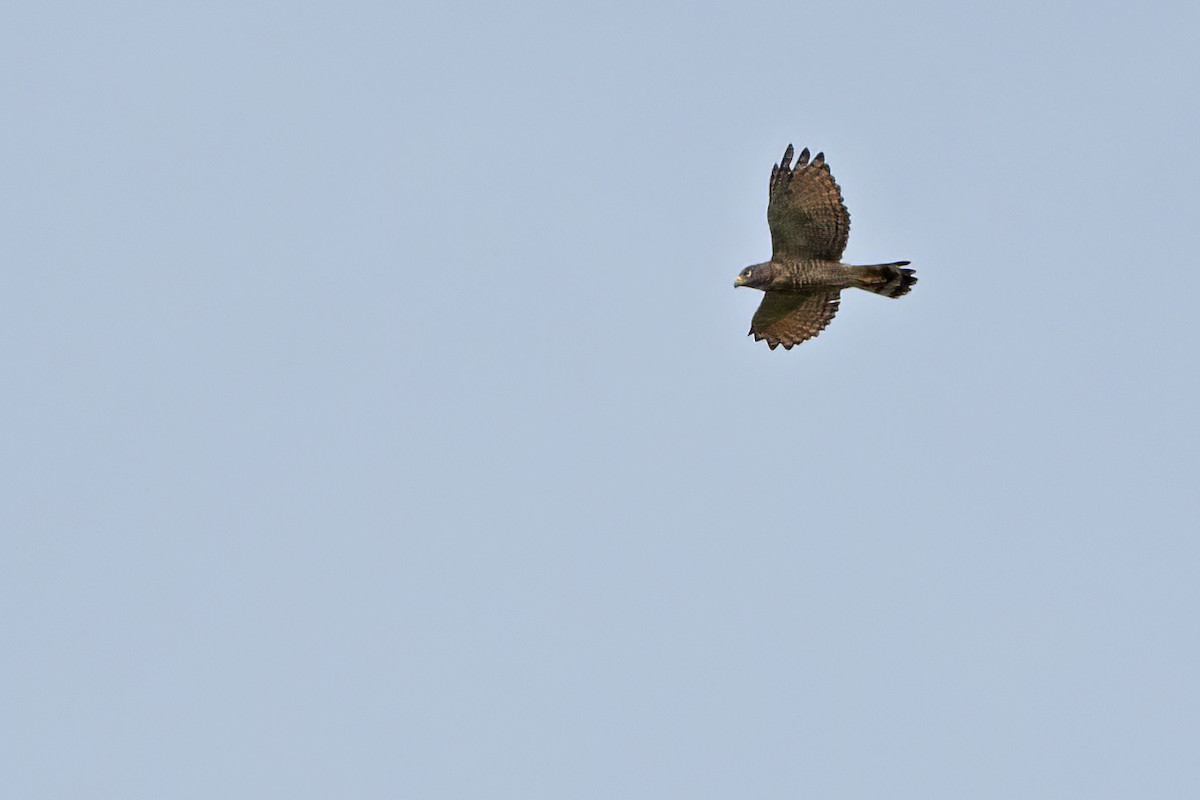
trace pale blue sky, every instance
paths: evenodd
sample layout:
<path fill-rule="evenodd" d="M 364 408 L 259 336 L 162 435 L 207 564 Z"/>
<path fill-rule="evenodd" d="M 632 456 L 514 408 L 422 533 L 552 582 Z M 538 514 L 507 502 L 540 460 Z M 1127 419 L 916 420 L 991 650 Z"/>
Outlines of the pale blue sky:
<path fill-rule="evenodd" d="M 1197 271 L 1200 162 L 1194 4 L 1013 3 L 986 9 L 959 3 L 728 4 L 12 3 L 0 11 L 1 351 L 5 371 L 0 560 L 0 795 L 16 798 L 935 798 L 1200 797 L 1200 597 Z M 848 260 L 912 260 L 922 282 L 898 302 L 851 292 L 829 331 L 793 352 L 772 351 L 744 336 L 759 295 L 730 286 L 739 268 L 767 258 L 766 177 L 788 142 L 825 151 L 853 215 Z"/>

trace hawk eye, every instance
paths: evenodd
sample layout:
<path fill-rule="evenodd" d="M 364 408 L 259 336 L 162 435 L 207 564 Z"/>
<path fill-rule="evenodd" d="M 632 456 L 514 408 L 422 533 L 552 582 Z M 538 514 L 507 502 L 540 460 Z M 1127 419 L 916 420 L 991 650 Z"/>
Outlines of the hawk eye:
<path fill-rule="evenodd" d="M 752 273 L 752 270 L 748 269 L 744 271 L 743 276 L 746 277 L 750 277 Z"/>

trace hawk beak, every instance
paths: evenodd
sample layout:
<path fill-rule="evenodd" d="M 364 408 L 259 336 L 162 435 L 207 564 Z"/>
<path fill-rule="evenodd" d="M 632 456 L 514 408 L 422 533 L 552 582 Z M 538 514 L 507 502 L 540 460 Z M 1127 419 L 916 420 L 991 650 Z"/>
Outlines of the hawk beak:
<path fill-rule="evenodd" d="M 735 279 L 733 284 L 734 288 L 744 286 L 745 282 L 744 278 L 739 274 Z"/>

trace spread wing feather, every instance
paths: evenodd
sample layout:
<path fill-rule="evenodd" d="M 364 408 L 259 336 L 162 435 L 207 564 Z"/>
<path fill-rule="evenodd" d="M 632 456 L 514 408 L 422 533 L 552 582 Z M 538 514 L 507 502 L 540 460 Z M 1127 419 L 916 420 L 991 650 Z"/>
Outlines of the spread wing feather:
<path fill-rule="evenodd" d="M 818 289 L 799 293 L 767 291 L 753 318 L 750 330 L 756 341 L 765 339 L 772 350 L 781 344 L 787 349 L 814 337 L 826 327 L 836 314 L 840 299 L 840 291 L 835 289 Z"/>
<path fill-rule="evenodd" d="M 794 151 L 790 143 L 780 163 L 773 168 L 769 186 L 768 221 L 772 238 L 774 260 L 799 259 L 814 259 L 840 261 L 848 237 L 850 221 L 839 187 L 824 160 L 824 153 L 819 153 L 810 161 L 807 147 L 801 152 L 795 166 L 790 166 Z"/>

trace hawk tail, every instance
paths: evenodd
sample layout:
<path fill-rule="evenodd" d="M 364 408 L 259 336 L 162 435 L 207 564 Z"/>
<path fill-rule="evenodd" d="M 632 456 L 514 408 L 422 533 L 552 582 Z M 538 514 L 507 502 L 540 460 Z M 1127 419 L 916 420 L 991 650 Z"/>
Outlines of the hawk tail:
<path fill-rule="evenodd" d="M 852 267 L 855 287 L 891 298 L 896 298 L 907 294 L 918 280 L 914 270 L 901 268 L 912 262 L 906 261 L 883 264 L 856 266 Z"/>

